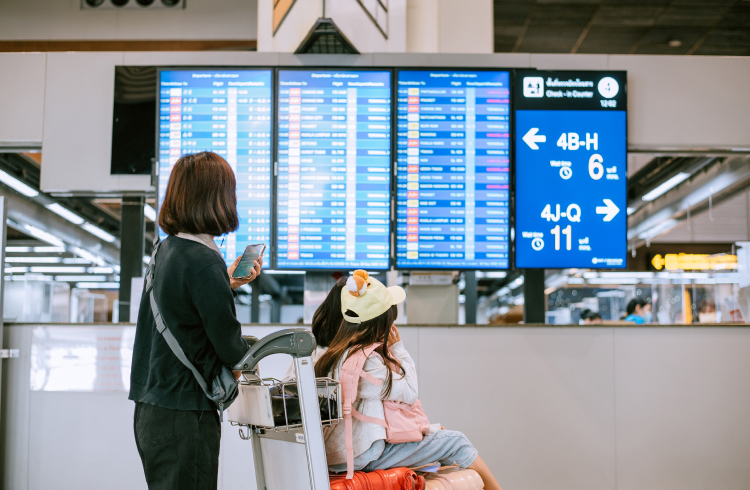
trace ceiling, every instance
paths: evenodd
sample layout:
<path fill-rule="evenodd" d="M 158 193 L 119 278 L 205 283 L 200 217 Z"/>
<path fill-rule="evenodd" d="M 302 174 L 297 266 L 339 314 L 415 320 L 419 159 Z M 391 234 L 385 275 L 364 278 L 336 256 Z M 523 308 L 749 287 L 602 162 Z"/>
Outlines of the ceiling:
<path fill-rule="evenodd" d="M 750 55 L 750 0 L 494 0 L 494 20 L 495 52 L 633 54 L 705 55 L 742 56 Z"/>

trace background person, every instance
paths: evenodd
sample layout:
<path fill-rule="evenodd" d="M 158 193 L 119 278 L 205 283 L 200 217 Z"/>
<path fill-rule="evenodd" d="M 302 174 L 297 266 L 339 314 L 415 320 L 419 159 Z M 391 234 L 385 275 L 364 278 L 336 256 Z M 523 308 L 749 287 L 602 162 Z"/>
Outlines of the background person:
<path fill-rule="evenodd" d="M 152 290 L 165 322 L 187 356 L 207 381 L 216 378 L 224 365 L 231 366 L 240 361 L 249 347 L 241 336 L 240 322 L 236 318 L 233 290 L 255 279 L 260 273 L 262 259 L 256 261 L 251 277 L 240 279 L 231 278 L 240 257 L 228 268 L 213 238 L 237 230 L 239 223 L 234 172 L 226 161 L 215 153 L 205 152 L 181 157 L 172 170 L 159 217 L 159 225 L 169 236 L 159 247 Z M 134 429 L 137 448 L 143 464 L 146 480 L 150 490 L 217 489 L 217 483 L 221 428 L 216 406 L 206 396 L 192 373 L 176 356 L 156 328 L 148 294 L 144 288 L 139 311 L 133 355 L 129 399 L 135 401 Z"/>
<path fill-rule="evenodd" d="M 647 300 L 641 297 L 631 299 L 626 308 L 627 315 L 624 321 L 631 322 L 638 324 L 651 323 L 652 320 L 651 305 Z"/>
<path fill-rule="evenodd" d="M 581 314 L 580 317 L 582 324 L 602 324 L 602 318 L 600 314 L 589 309 L 585 309 Z"/>

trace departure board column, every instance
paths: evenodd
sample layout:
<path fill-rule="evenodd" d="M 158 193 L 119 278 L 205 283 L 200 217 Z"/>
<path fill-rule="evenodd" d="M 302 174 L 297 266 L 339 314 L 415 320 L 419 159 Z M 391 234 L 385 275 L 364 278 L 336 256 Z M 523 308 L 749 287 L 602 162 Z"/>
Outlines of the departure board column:
<path fill-rule="evenodd" d="M 172 168 L 182 155 L 211 151 L 223 157 L 235 172 L 237 184 L 237 207 L 240 223 L 238 230 L 216 240 L 225 259 L 231 263 L 249 244 L 264 243 L 270 246 L 271 106 L 271 70 L 196 70 L 164 70 L 160 72 L 159 131 L 159 206 L 163 198 Z M 270 260 L 266 260 L 264 267 L 270 266 Z"/>
<path fill-rule="evenodd" d="M 279 75 L 279 119 L 277 205 L 277 267 L 281 269 L 352 269 L 356 268 L 385 269 L 389 266 L 390 242 L 390 71 L 380 71 L 280 70 Z"/>
<path fill-rule="evenodd" d="M 510 128 L 509 73 L 488 71 L 464 72 L 419 70 L 398 72 L 397 204 L 397 267 L 402 268 L 427 269 L 508 269 L 509 239 L 509 177 L 510 161 L 509 136 Z"/>
<path fill-rule="evenodd" d="M 357 178 L 357 88 L 349 88 L 347 91 L 347 119 L 346 166 L 347 185 L 346 189 L 346 261 L 356 261 L 356 230 L 357 212 L 356 213 L 357 201 L 356 196 Z"/>

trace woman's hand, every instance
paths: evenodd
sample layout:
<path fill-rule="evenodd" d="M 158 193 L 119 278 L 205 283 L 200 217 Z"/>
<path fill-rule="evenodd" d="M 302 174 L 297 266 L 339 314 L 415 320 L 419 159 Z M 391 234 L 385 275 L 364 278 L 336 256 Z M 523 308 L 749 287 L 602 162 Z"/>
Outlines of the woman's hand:
<path fill-rule="evenodd" d="M 392 345 L 396 343 L 401 341 L 400 335 L 398 329 L 393 325 L 390 332 L 388 340 L 388 345 Z"/>
<path fill-rule="evenodd" d="M 240 255 L 228 268 L 228 272 L 230 279 L 231 288 L 236 289 L 254 280 L 260 275 L 263 262 L 261 256 L 254 262 L 254 266 L 249 277 L 241 278 L 236 278 L 232 277 L 232 273 L 233 274 L 242 256 Z"/>

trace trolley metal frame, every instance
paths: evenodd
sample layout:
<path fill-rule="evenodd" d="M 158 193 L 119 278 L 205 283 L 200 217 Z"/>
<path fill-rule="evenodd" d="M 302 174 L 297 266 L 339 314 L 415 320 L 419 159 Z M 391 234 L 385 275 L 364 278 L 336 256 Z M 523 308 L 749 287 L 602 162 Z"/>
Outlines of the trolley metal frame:
<path fill-rule="evenodd" d="M 251 397 L 250 386 L 269 388 L 274 379 L 261 379 L 257 372 L 257 364 L 261 359 L 274 354 L 287 354 L 292 356 L 297 375 L 296 382 L 281 383 L 284 407 L 285 426 L 270 426 L 267 422 L 258 426 L 258 421 L 245 419 L 243 423 L 232 421 L 232 407 L 228 408 L 232 425 L 240 425 L 240 437 L 246 440 L 251 440 L 258 490 L 282 490 L 273 486 L 274 477 L 267 481 L 266 473 L 269 468 L 278 474 L 299 469 L 301 461 L 273 461 L 273 454 L 268 460 L 263 453 L 263 439 L 281 441 L 283 453 L 291 455 L 298 454 L 298 446 L 285 446 L 285 444 L 304 445 L 310 490 L 330 490 L 330 485 L 322 425 L 333 426 L 341 421 L 342 413 L 339 383 L 329 378 L 316 379 L 311 355 L 315 348 L 315 339 L 309 330 L 296 328 L 282 330 L 257 341 L 233 369 L 242 372 L 241 390 L 246 389 Z M 296 384 L 302 423 L 289 424 L 284 386 Z M 330 420 L 321 421 L 318 394 L 322 388 L 328 400 Z M 270 409 L 270 397 L 268 403 L 264 400 L 253 400 Z M 331 403 L 336 403 L 336 418 L 333 415 Z M 247 427 L 247 436 L 243 432 L 242 426 Z M 291 467 L 286 471 L 285 464 Z"/>

